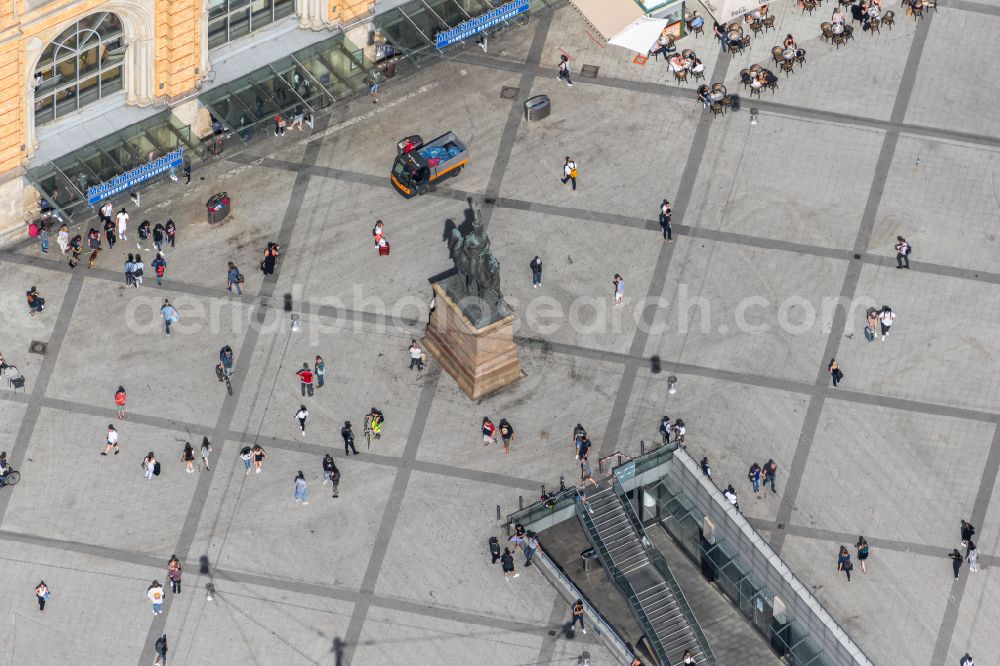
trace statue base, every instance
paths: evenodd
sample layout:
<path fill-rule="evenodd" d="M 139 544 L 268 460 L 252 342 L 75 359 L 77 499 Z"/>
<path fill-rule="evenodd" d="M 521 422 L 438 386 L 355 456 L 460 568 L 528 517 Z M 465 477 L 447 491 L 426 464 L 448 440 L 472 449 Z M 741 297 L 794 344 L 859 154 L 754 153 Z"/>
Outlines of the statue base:
<path fill-rule="evenodd" d="M 524 376 L 521 366 L 517 348 L 513 340 L 513 325 L 517 317 L 512 314 L 480 328 L 471 322 L 447 293 L 443 287 L 436 283 L 432 285 L 435 294 L 436 304 L 422 342 L 423 346 L 471 399 L 477 400 L 515 382 Z"/>

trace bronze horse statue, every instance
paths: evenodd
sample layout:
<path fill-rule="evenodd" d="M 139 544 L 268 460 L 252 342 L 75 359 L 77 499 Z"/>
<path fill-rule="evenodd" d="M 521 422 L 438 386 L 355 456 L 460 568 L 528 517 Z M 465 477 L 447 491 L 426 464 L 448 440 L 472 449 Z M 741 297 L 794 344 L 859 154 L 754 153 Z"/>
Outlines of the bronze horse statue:
<path fill-rule="evenodd" d="M 449 245 L 456 270 L 461 280 L 465 295 L 477 297 L 489 305 L 492 311 L 499 313 L 505 306 L 500 287 L 499 262 L 491 251 L 489 238 L 483 231 L 479 210 L 477 208 L 471 232 L 464 236 L 456 229 L 452 230 Z"/>

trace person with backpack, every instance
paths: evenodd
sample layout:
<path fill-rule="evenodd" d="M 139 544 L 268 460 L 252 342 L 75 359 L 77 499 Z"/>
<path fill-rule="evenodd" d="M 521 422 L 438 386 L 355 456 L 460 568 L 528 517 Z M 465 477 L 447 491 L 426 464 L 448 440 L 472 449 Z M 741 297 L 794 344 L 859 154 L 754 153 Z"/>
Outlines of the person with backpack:
<path fill-rule="evenodd" d="M 884 305 L 881 310 L 878 316 L 881 328 L 881 340 L 885 341 L 887 335 L 893 322 L 895 315 L 892 310 L 888 305 Z"/>
<path fill-rule="evenodd" d="M 973 525 L 965 520 L 960 520 L 960 528 L 961 546 L 968 548 L 968 544 L 971 540 L 976 531 Z"/>
<path fill-rule="evenodd" d="M 29 309 L 29 316 L 33 318 L 44 309 L 45 300 L 39 294 L 35 286 L 31 286 L 29 290 L 26 293 L 26 299 Z"/>
<path fill-rule="evenodd" d="M 157 223 L 152 231 L 152 237 L 155 250 L 159 253 L 163 245 L 165 234 L 165 228 L 161 223 Z"/>
<path fill-rule="evenodd" d="M 908 257 L 912 250 L 912 246 L 901 236 L 897 236 L 897 243 L 895 247 L 897 254 L 896 258 L 897 262 L 897 269 L 909 269 L 910 267 Z"/>
<path fill-rule="evenodd" d="M 151 224 L 149 220 L 144 220 L 138 227 L 139 242 L 137 242 L 137 248 L 141 250 L 148 250 L 151 248 L 144 248 L 143 245 L 148 239 L 151 232 Z"/>
<path fill-rule="evenodd" d="M 510 450 L 510 446 L 515 436 L 514 430 L 510 423 L 505 419 L 501 419 L 499 427 L 499 431 L 505 454 L 509 454 Z"/>
<path fill-rule="evenodd" d="M 754 494 L 759 494 L 760 490 L 761 468 L 758 463 L 754 462 L 751 466 L 748 472 L 748 478 L 751 482 Z"/>
<path fill-rule="evenodd" d="M 960 660 L 959 666 L 975 666 L 972 658 L 969 653 L 966 653 Z"/>
<path fill-rule="evenodd" d="M 151 266 L 154 270 L 156 281 L 158 286 L 162 286 L 162 281 L 165 271 L 166 263 L 162 253 L 158 251 L 155 259 L 151 262 Z"/>
<path fill-rule="evenodd" d="M 133 286 L 137 288 L 142 285 L 144 273 L 144 264 L 139 253 L 134 254 L 133 281 Z"/>
<path fill-rule="evenodd" d="M 870 553 L 870 548 L 868 543 L 863 536 L 859 536 L 856 545 L 858 561 L 860 563 L 863 574 L 867 574 L 866 561 Z"/>
<path fill-rule="evenodd" d="M 576 191 L 577 185 L 576 180 L 578 173 L 577 164 L 568 156 L 566 156 L 563 168 L 564 177 L 560 180 L 564 184 L 571 181 L 572 185 L 572 190 Z"/>
<path fill-rule="evenodd" d="M 168 218 L 166 223 L 165 230 L 166 237 L 172 249 L 175 249 L 176 226 L 173 220 Z"/>
<path fill-rule="evenodd" d="M 244 278 L 233 261 L 228 262 L 227 281 L 227 290 L 231 292 L 235 286 L 238 294 L 242 295 L 241 285 L 244 283 Z"/>
<path fill-rule="evenodd" d="M 328 453 L 324 455 L 322 460 L 323 478 L 323 486 L 330 482 L 330 475 L 335 467 L 334 461 L 332 455 Z"/>
<path fill-rule="evenodd" d="M 166 666 L 167 662 L 167 657 L 166 657 L 168 649 L 167 642 L 167 637 L 165 633 L 156 640 L 154 647 L 157 656 L 153 666 Z"/>
<path fill-rule="evenodd" d="M 330 480 L 332 487 L 332 498 L 339 498 L 339 483 L 341 478 L 341 474 L 339 469 L 331 458 L 332 467 L 330 471 Z"/>
<path fill-rule="evenodd" d="M 846 575 L 848 583 L 851 579 L 851 571 L 853 570 L 853 566 L 850 554 L 846 546 L 841 545 L 838 557 L 837 568 L 838 571 L 843 571 Z"/>
<path fill-rule="evenodd" d="M 564 54 L 560 56 L 558 68 L 557 80 L 562 80 L 564 79 L 568 86 L 572 87 L 573 85 L 571 80 L 570 71 L 568 63 L 568 57 Z"/>

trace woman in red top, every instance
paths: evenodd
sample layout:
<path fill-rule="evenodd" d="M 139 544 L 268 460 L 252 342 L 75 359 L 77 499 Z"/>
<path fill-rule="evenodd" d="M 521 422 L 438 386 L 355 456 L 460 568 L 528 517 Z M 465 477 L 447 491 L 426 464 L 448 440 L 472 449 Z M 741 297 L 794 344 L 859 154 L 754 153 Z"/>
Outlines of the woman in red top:
<path fill-rule="evenodd" d="M 487 446 L 492 443 L 495 443 L 495 435 L 496 429 L 494 425 L 488 417 L 483 417 L 482 428 L 484 446 Z"/>
<path fill-rule="evenodd" d="M 127 395 L 123 386 L 119 386 L 115 394 L 115 402 L 118 413 L 118 419 L 126 419 L 125 408 Z"/>

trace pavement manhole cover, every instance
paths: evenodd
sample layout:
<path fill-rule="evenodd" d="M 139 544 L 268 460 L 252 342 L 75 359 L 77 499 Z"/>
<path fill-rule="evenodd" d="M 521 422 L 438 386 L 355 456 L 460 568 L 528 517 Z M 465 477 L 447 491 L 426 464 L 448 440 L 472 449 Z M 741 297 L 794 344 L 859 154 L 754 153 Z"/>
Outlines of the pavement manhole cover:
<path fill-rule="evenodd" d="M 515 99 L 519 93 L 519 87 L 503 86 L 500 92 L 500 97 L 503 99 Z"/>
<path fill-rule="evenodd" d="M 29 346 L 29 353 L 33 353 L 41 355 L 45 354 L 47 350 L 47 343 L 40 341 L 32 341 Z"/>
<path fill-rule="evenodd" d="M 582 65 L 580 72 L 580 76 L 594 79 L 598 76 L 599 66 L 590 65 Z"/>

